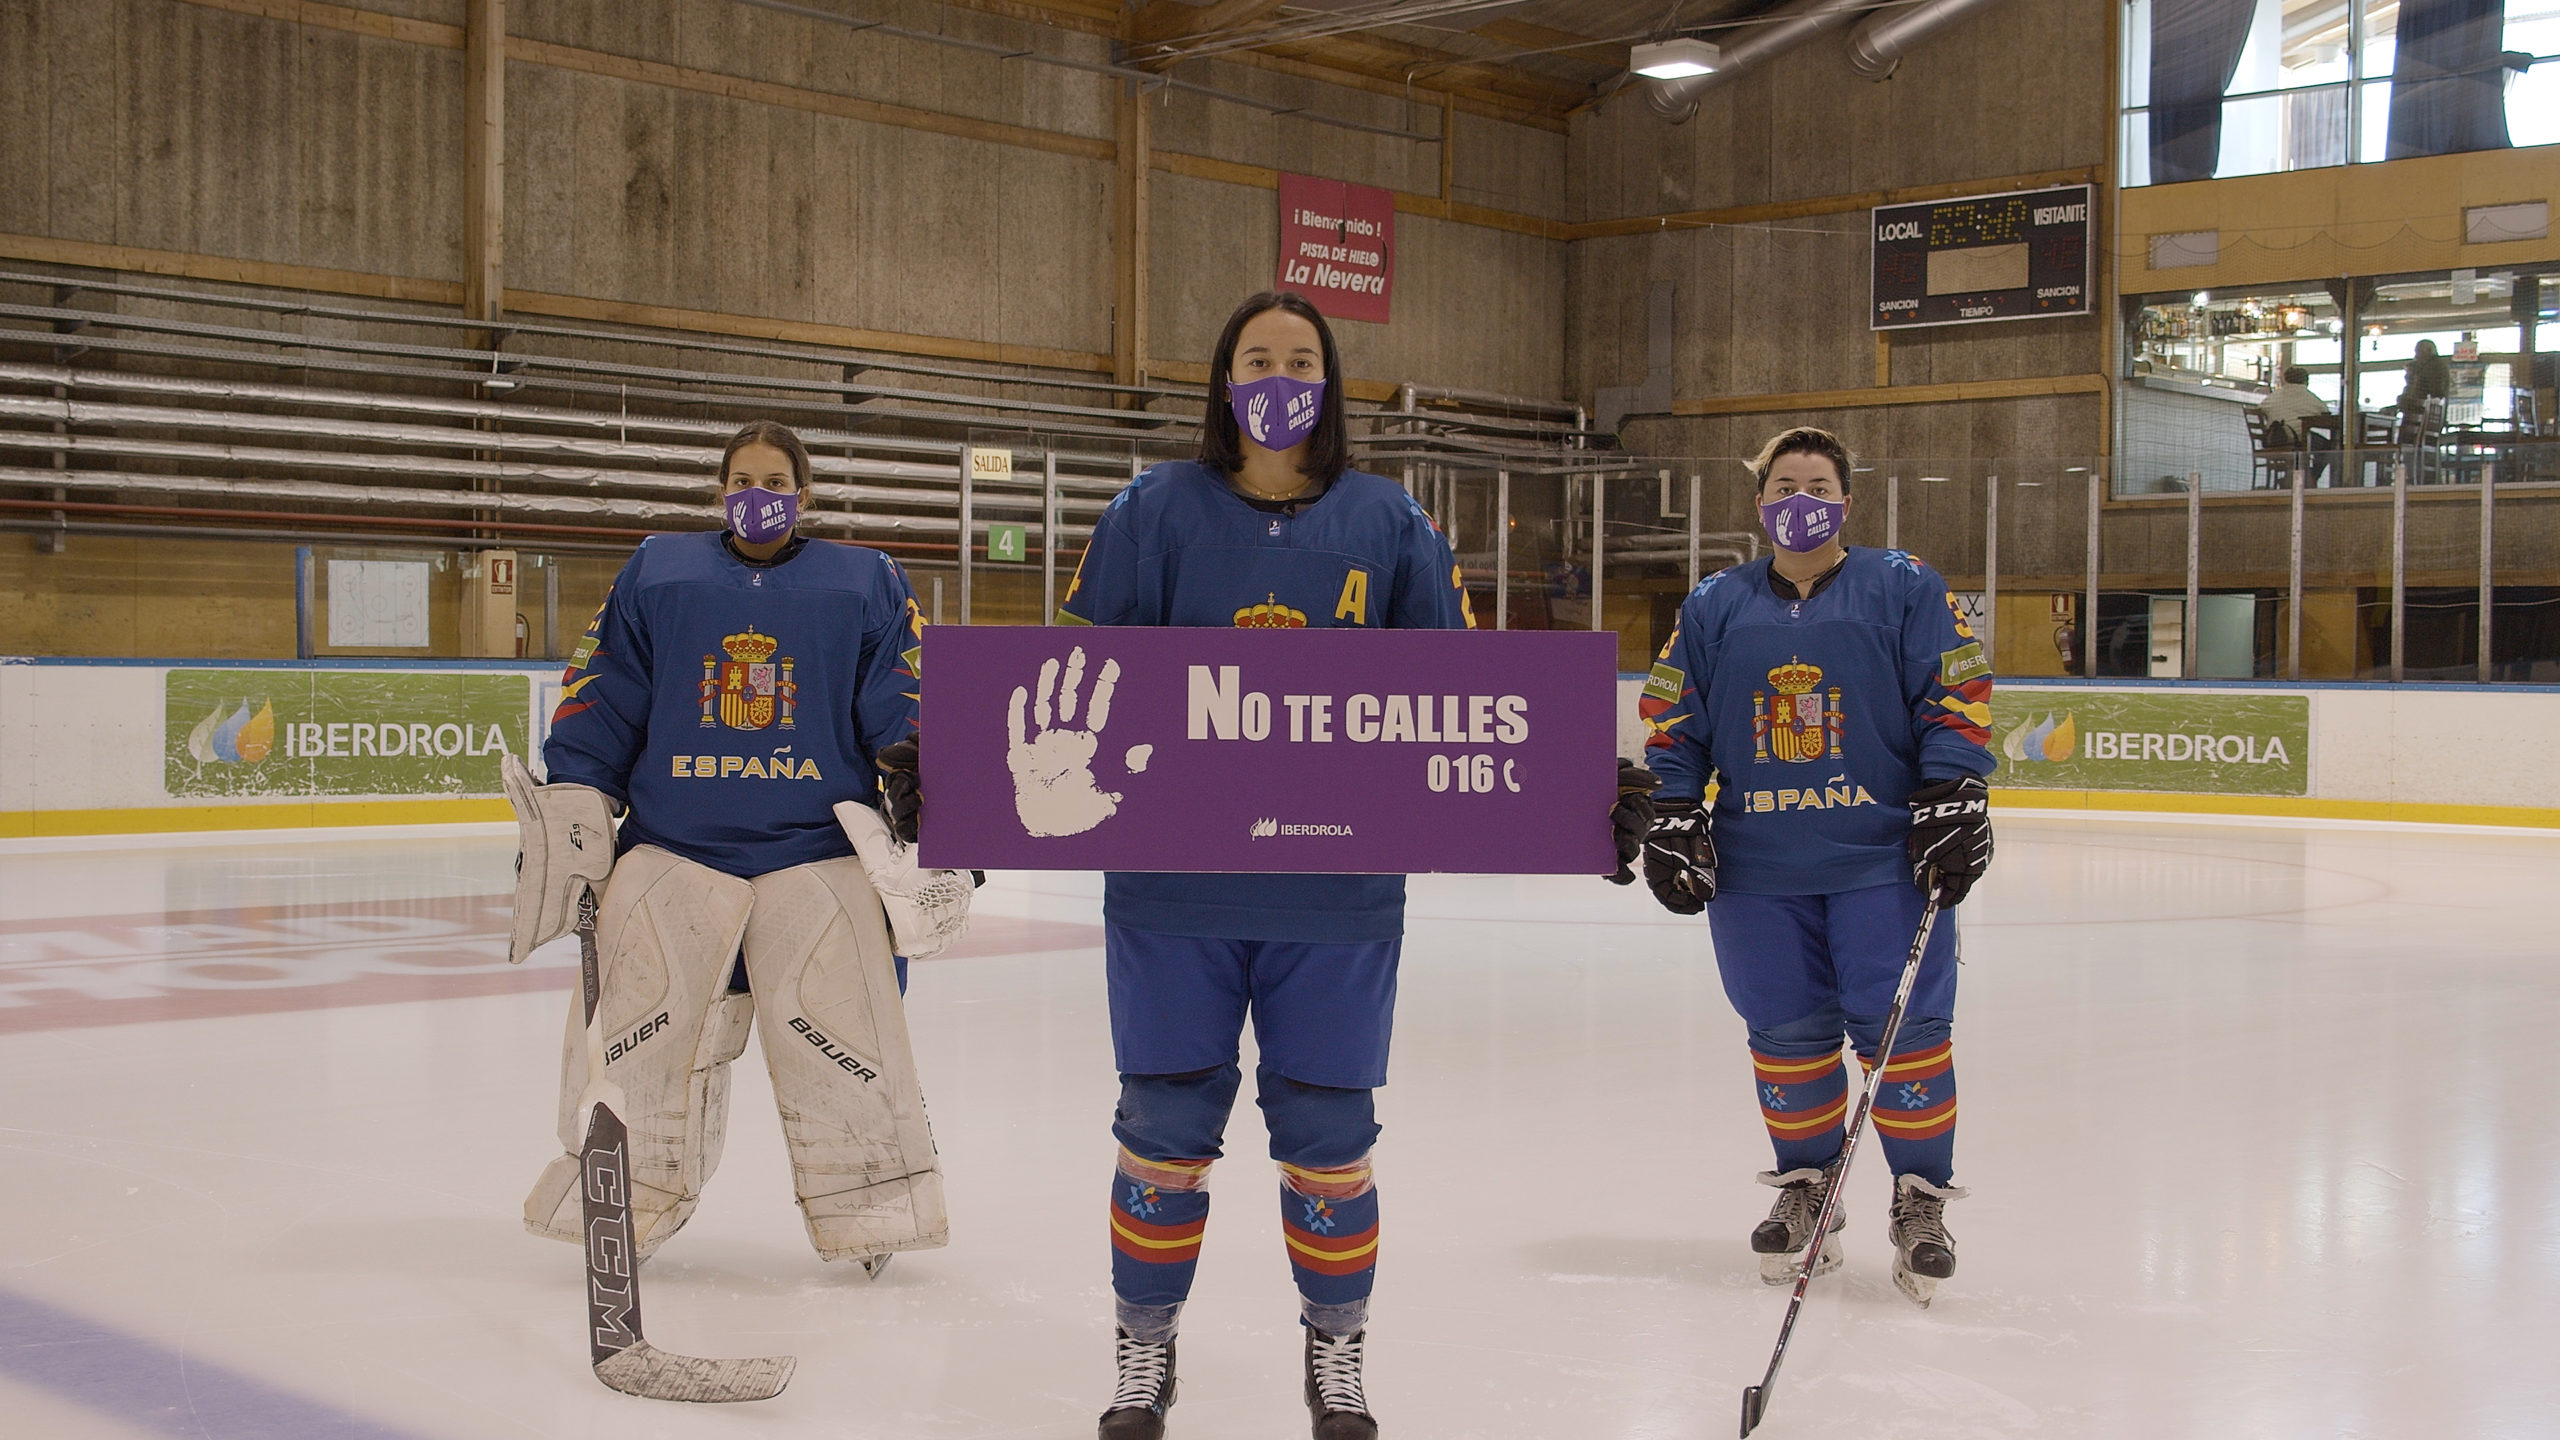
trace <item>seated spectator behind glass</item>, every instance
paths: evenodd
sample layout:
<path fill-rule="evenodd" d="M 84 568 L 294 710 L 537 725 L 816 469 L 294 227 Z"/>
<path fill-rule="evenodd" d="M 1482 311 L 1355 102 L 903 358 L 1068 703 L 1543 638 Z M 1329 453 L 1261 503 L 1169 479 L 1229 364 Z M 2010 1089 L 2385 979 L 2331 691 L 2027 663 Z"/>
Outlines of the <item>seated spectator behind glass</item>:
<path fill-rule="evenodd" d="M 2303 423 L 2307 419 L 2330 415 L 2328 407 L 2308 386 L 2309 371 L 2299 366 L 2290 366 L 2283 371 L 2283 381 L 2259 407 L 2269 424 L 2268 438 L 2271 444 L 2281 447 L 2308 448 L 2309 431 Z"/>
<path fill-rule="evenodd" d="M 2451 379 L 2449 362 L 2442 358 L 2433 340 L 2422 340 L 2417 344 L 2415 356 L 2407 368 L 2404 386 L 2397 403 L 2404 419 L 2415 419 L 2423 411 L 2427 398 L 2442 399 L 2449 394 Z"/>
<path fill-rule="evenodd" d="M 2269 446 L 2310 452 L 2309 485 L 2326 485 L 2338 436 L 2334 421 L 2326 425 L 2315 423 L 2331 416 L 2326 404 L 2308 386 L 2308 370 L 2299 366 L 2286 367 L 2282 382 L 2259 407 L 2268 423 L 2267 437 Z"/>

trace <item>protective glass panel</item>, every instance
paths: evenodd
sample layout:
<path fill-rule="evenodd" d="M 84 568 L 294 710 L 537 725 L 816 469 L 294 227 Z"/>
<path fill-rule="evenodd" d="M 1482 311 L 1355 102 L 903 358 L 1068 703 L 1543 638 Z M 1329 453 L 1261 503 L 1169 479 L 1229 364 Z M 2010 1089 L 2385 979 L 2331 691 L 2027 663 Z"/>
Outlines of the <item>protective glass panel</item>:
<path fill-rule="evenodd" d="M 1997 594 L 1992 607 L 1996 673 L 2004 677 L 2055 677 L 2081 674 L 2083 662 L 2081 614 L 2086 576 L 2090 486 L 2099 484 L 2097 462 L 2084 460 L 1996 461 L 1987 484 L 1997 496 Z"/>

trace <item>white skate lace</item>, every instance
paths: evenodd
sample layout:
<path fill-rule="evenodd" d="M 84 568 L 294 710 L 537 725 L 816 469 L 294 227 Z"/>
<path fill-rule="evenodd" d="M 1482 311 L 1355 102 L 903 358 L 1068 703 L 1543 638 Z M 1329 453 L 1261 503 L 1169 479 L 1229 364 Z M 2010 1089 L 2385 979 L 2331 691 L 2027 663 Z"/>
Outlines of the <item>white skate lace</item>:
<path fill-rule="evenodd" d="M 1118 1386 L 1107 1409 L 1143 1408 L 1152 1410 L 1157 1407 L 1168 1369 L 1170 1355 L 1168 1344 L 1135 1340 L 1124 1333 L 1117 1338 L 1116 1358 L 1118 1370 Z"/>
<path fill-rule="evenodd" d="M 1314 1331 L 1310 1366 L 1317 1394 L 1325 1410 L 1367 1416 L 1362 1372 L 1365 1331 L 1348 1337 L 1336 1338 Z"/>
<path fill-rule="evenodd" d="M 1784 1223 L 1792 1246 L 1800 1246 L 1808 1241 L 1821 1204 L 1822 1186 L 1821 1181 L 1796 1181 L 1782 1187 L 1768 1219 Z"/>
<path fill-rule="evenodd" d="M 1894 1215 L 1896 1243 L 1903 1253 L 1910 1254 L 1919 1244 L 1932 1243 L 1949 1250 L 1953 1250 L 1953 1241 L 1944 1224 L 1945 1198 L 1914 1188 L 1898 1194 Z"/>

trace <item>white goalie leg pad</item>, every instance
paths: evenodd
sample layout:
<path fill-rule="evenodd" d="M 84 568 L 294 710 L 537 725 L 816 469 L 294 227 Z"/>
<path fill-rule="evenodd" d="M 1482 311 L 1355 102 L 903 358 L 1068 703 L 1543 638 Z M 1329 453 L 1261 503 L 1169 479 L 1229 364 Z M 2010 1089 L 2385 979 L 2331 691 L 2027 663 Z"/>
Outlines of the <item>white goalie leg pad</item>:
<path fill-rule="evenodd" d="M 520 826 L 516 893 L 508 956 L 510 963 L 520 963 L 536 948 L 568 932 L 576 922 L 578 898 L 589 884 L 601 893 L 614 866 L 615 836 L 608 797 L 591 787 L 569 783 L 538 785 L 519 758 L 507 753 L 501 761 L 502 786 Z"/>
<path fill-rule="evenodd" d="M 635 1251 L 646 1258 L 688 1219 L 721 1155 L 730 1089 L 727 1064 L 744 1051 L 755 1011 L 751 997 L 733 994 L 726 987 L 755 898 L 752 885 L 648 845 L 624 855 L 601 899 L 596 929 L 607 1078 L 624 1093 L 630 1137 L 629 1180 Z M 545 1237 L 585 1243 L 578 1183 L 586 1119 L 578 1103 L 588 1079 L 581 997 L 573 993 L 564 1049 L 558 1134 L 565 1152 L 548 1166 L 525 1201 L 526 1227 Z"/>
<path fill-rule="evenodd" d="M 882 906 L 858 859 L 850 857 L 775 872 L 755 879 L 755 906 L 745 936 L 745 956 L 800 1202 L 813 1244 L 825 1259 L 861 1258 L 947 1244 L 948 1225 L 942 1182 L 924 1107 Z"/>

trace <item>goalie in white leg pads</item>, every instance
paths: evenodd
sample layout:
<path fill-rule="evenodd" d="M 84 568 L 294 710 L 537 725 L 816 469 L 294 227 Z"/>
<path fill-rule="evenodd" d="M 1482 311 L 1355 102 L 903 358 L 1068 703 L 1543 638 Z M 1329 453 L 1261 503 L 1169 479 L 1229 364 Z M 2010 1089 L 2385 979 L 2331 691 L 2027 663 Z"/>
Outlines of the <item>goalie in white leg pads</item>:
<path fill-rule="evenodd" d="M 719 1161 L 727 1116 L 728 1068 L 760 1022 L 809 1234 L 827 1258 L 874 1258 L 945 1243 L 945 1208 L 903 1014 L 890 917 L 925 956 L 956 937 L 967 908 L 967 878 L 916 870 L 896 846 L 864 861 L 834 812 L 840 803 L 867 816 L 880 793 L 876 758 L 915 736 L 923 621 L 903 572 L 887 556 L 861 547 L 811 543 L 791 533 L 810 472 L 805 448 L 786 428 L 759 422 L 732 438 L 720 471 L 728 533 L 652 535 L 625 566 L 572 658 L 544 753 L 552 785 L 511 767 L 507 787 L 525 832 L 513 957 L 569 929 L 583 884 L 598 888 L 599 1023 L 607 1075 L 627 1104 L 633 1248 L 646 1257 L 684 1224 Z M 525 1204 L 529 1229 L 566 1241 L 584 1238 L 580 1183 L 586 1031 L 573 1003 L 561 1093 L 563 1154 L 546 1170 Z M 609 815 L 626 810 L 617 838 Z"/>

